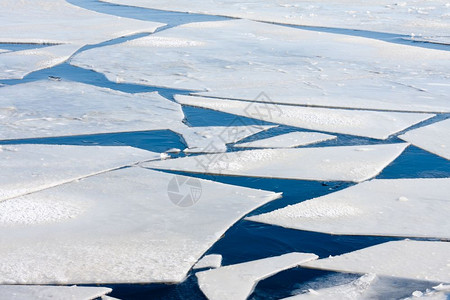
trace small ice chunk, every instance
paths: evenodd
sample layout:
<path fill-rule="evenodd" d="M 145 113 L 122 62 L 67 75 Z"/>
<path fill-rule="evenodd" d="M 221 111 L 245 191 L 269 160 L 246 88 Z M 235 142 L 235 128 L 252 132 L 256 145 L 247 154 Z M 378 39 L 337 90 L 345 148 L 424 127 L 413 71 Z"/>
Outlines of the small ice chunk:
<path fill-rule="evenodd" d="M 222 262 L 222 256 L 219 254 L 211 254 L 205 256 L 198 261 L 193 268 L 194 269 L 211 268 L 215 269 L 220 267 Z"/>
<path fill-rule="evenodd" d="M 60 299 L 89 300 L 98 298 L 110 293 L 112 289 L 103 287 L 63 286 L 41 286 L 37 285 L 33 286 L 29 285 L 0 285 L 0 299 L 17 300 L 26 300 L 33 299 L 37 300 Z"/>
<path fill-rule="evenodd" d="M 298 253 L 294 252 L 275 257 L 273 257 L 232 265 L 226 266 L 206 271 L 200 272 L 196 274 L 199 283 L 199 287 L 209 300 L 222 299 L 227 299 L 244 300 L 250 295 L 259 281 L 277 273 L 281 271 L 295 267 L 302 263 L 319 258 L 316 255 L 308 253 Z"/>
<path fill-rule="evenodd" d="M 253 141 L 245 143 L 241 143 L 234 145 L 234 147 L 269 148 L 288 148 L 307 145 L 317 143 L 336 138 L 336 136 L 313 132 L 291 132 L 286 134 L 276 136 L 264 139 Z"/>

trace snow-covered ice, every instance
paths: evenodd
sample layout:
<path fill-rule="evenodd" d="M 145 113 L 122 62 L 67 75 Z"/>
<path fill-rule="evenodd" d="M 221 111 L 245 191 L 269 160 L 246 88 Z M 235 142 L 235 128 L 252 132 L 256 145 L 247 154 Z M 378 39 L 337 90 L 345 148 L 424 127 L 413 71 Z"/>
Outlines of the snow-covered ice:
<path fill-rule="evenodd" d="M 313 144 L 337 138 L 335 136 L 314 132 L 290 132 L 290 133 L 279 135 L 264 139 L 243 143 L 236 144 L 234 147 L 251 148 L 288 148 L 307 145 Z"/>
<path fill-rule="evenodd" d="M 404 241 L 398 241 L 388 242 L 338 256 L 318 260 L 301 264 L 304 267 L 320 269 L 351 273 L 373 273 L 382 276 L 400 277 L 405 279 L 422 280 L 444 283 L 450 283 L 450 242 L 402 240 Z"/>
<path fill-rule="evenodd" d="M 196 274 L 200 288 L 209 300 L 234 299 L 236 300 L 245 299 L 250 295 L 259 281 L 277 273 L 281 271 L 295 267 L 302 263 L 319 258 L 315 254 L 305 253 L 298 253 L 294 252 L 275 257 L 273 257 L 232 265 L 226 266 L 211 270 L 200 272 Z"/>
<path fill-rule="evenodd" d="M 62 299 L 71 300 L 90 300 L 99 298 L 113 291 L 109 288 L 99 287 L 89 287 L 67 286 L 48 286 L 6 285 L 0 285 L 0 299 L 17 300 L 28 300 L 32 299 L 37 300 Z"/>
<path fill-rule="evenodd" d="M 248 150 L 219 154 L 208 154 L 147 163 L 142 164 L 143 166 L 158 169 L 184 171 L 188 172 L 212 174 L 276 178 L 311 180 L 344 181 L 360 182 L 376 176 L 389 164 L 402 153 L 409 144 L 401 143 L 399 144 L 367 145 L 361 146 L 322 147 L 312 148 L 276 149 L 266 149 Z"/>
<path fill-rule="evenodd" d="M 74 218 L 52 222 L 33 224 L 0 224 L 0 284 L 37 284 L 126 283 L 181 282 L 195 263 L 224 233 L 234 223 L 250 211 L 280 196 L 276 193 L 228 185 L 205 180 L 159 172 L 137 167 L 131 167 L 101 174 L 6 201 L 15 202 L 24 206 L 8 213 L 20 215 L 30 201 L 43 209 L 53 210 L 52 204 L 83 207 L 83 212 Z M 184 199 L 198 201 L 192 206 L 175 205 L 179 196 Z"/>
<path fill-rule="evenodd" d="M 221 266 L 222 260 L 222 255 L 218 254 L 209 254 L 211 255 L 207 255 L 202 258 L 194 265 L 193 269 L 212 268 L 218 268 Z"/>
<path fill-rule="evenodd" d="M 414 145 L 432 153 L 440 156 L 450 160 L 450 119 L 446 119 L 446 120 L 422 127 L 409 131 L 404 134 L 398 137 Z"/>
<path fill-rule="evenodd" d="M 450 8 L 447 1 L 443 0 L 420 1 L 416 0 L 401 2 L 391 0 L 375 1 L 340 1 L 336 0 L 318 1 L 305 0 L 292 2 L 287 0 L 282 1 L 276 0 L 252 1 L 221 0 L 201 1 L 195 2 L 187 0 L 166 1 L 150 0 L 100 0 L 105 2 L 156 9 L 227 16 L 235 18 L 242 18 L 270 22 L 310 26 L 343 28 L 409 35 L 413 34 L 418 36 L 423 35 L 440 36 L 447 37 L 450 32 L 450 23 L 448 19 Z"/>
<path fill-rule="evenodd" d="M 176 95 L 176 99 L 178 103 L 185 105 L 205 108 L 260 120 L 302 128 L 330 132 L 375 138 L 376 139 L 385 139 L 394 134 L 433 116 L 429 114 L 394 112 L 387 112 L 321 108 L 283 105 L 277 105 L 270 103 L 250 103 L 246 101 L 228 100 L 192 96 Z"/>
<path fill-rule="evenodd" d="M 71 60 L 71 64 L 103 73 L 109 80 L 173 88 L 195 90 L 204 96 L 252 100 L 263 90 L 277 103 L 345 108 L 352 108 L 425 112 L 450 112 L 450 105 L 447 100 L 450 93 L 450 85 L 444 85 L 449 80 L 446 76 L 450 67 L 450 52 L 391 43 L 360 37 L 311 31 L 244 20 L 192 23 L 161 31 L 152 35 L 123 43 L 85 51 L 77 55 Z"/>
<path fill-rule="evenodd" d="M 149 160 L 159 159 L 159 154 L 152 152 L 130 147 L 71 146 L 57 145 L 2 145 L 0 149 L 0 201 L 58 185 L 95 174 Z M 2 209 L 20 214 L 30 212 L 30 220 L 21 221 L 10 214 L 0 216 L 0 222 L 7 220 L 20 223 L 30 221 L 34 218 L 39 220 L 43 217 L 39 204 L 30 203 L 24 198 L 21 203 L 25 210 L 20 212 L 13 203 L 2 204 Z M 78 209 L 70 206 L 61 206 L 59 202 L 54 205 L 52 214 L 46 216 L 50 218 L 57 217 L 53 213 L 61 213 L 68 216 L 78 213 Z"/>
<path fill-rule="evenodd" d="M 264 214 L 250 217 L 247 219 L 254 221 L 296 229 L 322 232 L 334 234 L 422 237 L 450 239 L 450 225 L 448 221 L 448 213 L 450 209 L 450 178 L 441 179 L 409 179 L 375 180 L 362 183 L 337 192 L 289 206 Z"/>

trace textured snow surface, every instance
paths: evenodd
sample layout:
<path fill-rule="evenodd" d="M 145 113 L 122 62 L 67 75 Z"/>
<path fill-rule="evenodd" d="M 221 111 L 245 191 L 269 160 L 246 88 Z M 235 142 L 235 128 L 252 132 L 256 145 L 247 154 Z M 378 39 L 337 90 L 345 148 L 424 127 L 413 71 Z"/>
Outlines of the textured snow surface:
<path fill-rule="evenodd" d="M 207 255 L 202 258 L 197 262 L 193 268 L 193 269 L 212 268 L 218 268 L 221 266 L 222 260 L 222 256 L 219 254 L 210 254 L 212 255 Z"/>
<path fill-rule="evenodd" d="M 302 264 L 302 266 L 313 268 L 343 272 L 356 273 L 373 273 L 379 275 L 399 277 L 416 280 L 424 280 L 442 283 L 450 283 L 450 242 L 418 241 L 404 240 L 385 243 L 345 254 Z"/>
<path fill-rule="evenodd" d="M 176 98 L 177 102 L 186 105 L 205 108 L 260 120 L 297 127 L 301 128 L 361 136 L 369 137 L 379 139 L 385 139 L 395 133 L 433 116 L 429 114 L 410 113 L 388 112 L 336 109 L 318 108 L 281 105 L 277 105 L 269 103 L 250 103 L 246 101 L 228 100 L 201 97 L 177 95 Z"/>
<path fill-rule="evenodd" d="M 275 193 L 227 185 L 209 181 L 159 172 L 137 167 L 132 167 L 101 174 L 10 200 L 25 209 L 30 201 L 45 205 L 53 201 L 60 205 L 65 203 L 69 208 L 75 205 L 86 208 L 81 214 L 74 218 L 54 223 L 46 223 L 30 226 L 19 224 L 15 226 L 0 224 L 0 284 L 35 284 L 124 283 L 180 282 L 208 248 L 223 235 L 226 230 L 247 213 L 280 196 Z M 183 207 L 175 204 L 178 195 L 200 196 L 195 205 Z M 19 210 L 7 213 L 22 215 Z"/>
<path fill-rule="evenodd" d="M 418 147 L 435 154 L 450 160 L 450 119 L 446 119 L 446 120 L 439 122 L 413 130 L 409 131 L 404 134 L 399 136 L 400 138 L 413 144 Z"/>
<path fill-rule="evenodd" d="M 264 139 L 243 143 L 236 144 L 234 147 L 239 147 L 270 148 L 288 148 L 307 145 L 317 143 L 328 140 L 337 138 L 334 136 L 320 133 L 312 132 L 292 132 L 285 134 L 276 136 Z"/>
<path fill-rule="evenodd" d="M 360 182 L 375 176 L 397 157 L 401 154 L 408 144 L 397 144 L 353 146 L 285 149 L 263 149 L 239 151 L 221 154 L 208 154 L 162 161 L 143 163 L 145 167 L 160 169 L 212 174 L 245 176 L 310 180 L 349 181 Z"/>
<path fill-rule="evenodd" d="M 355 1 L 340 1 L 336 0 L 320 1 L 288 1 L 270 0 L 256 1 L 216 0 L 195 2 L 187 0 L 166 1 L 148 0 L 100 0 L 105 2 L 149 8 L 176 11 L 228 16 L 238 18 L 244 18 L 263 21 L 311 26 L 328 27 L 334 27 L 404 34 L 449 36 L 450 30 L 450 23 L 448 19 L 450 7 L 447 1 L 439 0 L 425 1 L 415 0 L 404 2 L 389 0 L 370 2 L 361 0 Z"/>
<path fill-rule="evenodd" d="M 448 213 L 450 209 L 450 178 L 441 179 L 412 179 L 374 180 L 362 183 L 337 192 L 260 215 L 249 217 L 250 220 L 296 229 L 323 232 L 335 234 L 397 236 L 416 237 L 428 237 L 446 239 L 450 239 L 450 225 L 448 221 Z"/>
<path fill-rule="evenodd" d="M 73 300 L 89 300 L 98 298 L 112 291 L 110 288 L 98 287 L 89 287 L 67 286 L 34 286 L 12 285 L 0 285 L 0 299 L 17 300 L 28 300 L 32 299 L 37 300 L 60 299 Z"/>
<path fill-rule="evenodd" d="M 152 35 L 124 43 L 88 50 L 75 56 L 71 63 L 78 66 L 95 70 L 104 74 L 112 81 L 136 83 L 183 89 L 198 90 L 201 95 L 239 99 L 254 100 L 262 90 L 275 102 L 306 105 L 428 112 L 450 112 L 449 96 L 450 88 L 446 75 L 450 66 L 450 52 L 385 42 L 367 38 L 305 30 L 244 20 L 227 21 L 192 23 L 165 30 Z"/>
<path fill-rule="evenodd" d="M 200 288 L 209 300 L 222 299 L 247 299 L 259 281 L 277 273 L 281 271 L 295 267 L 302 263 L 319 258 L 316 255 L 308 253 L 298 253 L 294 252 L 275 257 L 272 257 L 219 268 L 211 270 L 200 272 L 196 274 Z"/>
<path fill-rule="evenodd" d="M 71 146 L 53 145 L 2 145 L 0 149 L 0 201 L 61 184 L 95 174 L 145 161 L 159 158 L 159 154 L 152 152 L 130 147 Z M 65 205 L 58 201 L 53 204 L 48 201 L 34 204 L 23 198 L 20 203 L 24 210 L 20 211 L 14 202 L 0 203 L 5 213 L 0 216 L 0 223 L 17 223 L 40 222 L 49 219 L 67 218 L 78 214 L 82 208 Z M 47 206 L 52 208 L 52 213 L 43 212 Z M 14 216 L 5 212 L 18 212 Z"/>

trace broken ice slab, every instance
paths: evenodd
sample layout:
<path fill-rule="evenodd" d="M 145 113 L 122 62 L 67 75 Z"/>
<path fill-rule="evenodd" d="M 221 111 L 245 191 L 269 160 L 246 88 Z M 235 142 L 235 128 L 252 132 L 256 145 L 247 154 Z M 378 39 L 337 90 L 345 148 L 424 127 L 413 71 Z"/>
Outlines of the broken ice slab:
<path fill-rule="evenodd" d="M 234 299 L 238 300 L 240 299 L 244 300 L 250 295 L 259 281 L 284 270 L 299 266 L 297 265 L 319 258 L 315 254 L 307 253 L 300 253 L 294 252 L 278 256 L 232 265 L 226 266 L 211 270 L 195 273 L 198 279 L 199 287 L 209 300 Z"/>
<path fill-rule="evenodd" d="M 246 101 L 229 100 L 201 97 L 177 95 L 175 100 L 180 104 L 210 109 L 269 122 L 313 130 L 316 130 L 361 136 L 379 139 L 385 139 L 395 133 L 403 130 L 415 124 L 434 116 L 430 114 L 387 112 L 319 108 L 279 105 L 271 103 L 253 103 Z"/>
<path fill-rule="evenodd" d="M 256 20 L 267 22 L 323 27 L 345 28 L 349 29 L 373 31 L 367 33 L 368 36 L 372 35 L 376 37 L 384 32 L 399 34 L 420 36 L 425 35 L 450 35 L 450 23 L 448 19 L 448 5 L 446 1 L 437 1 L 425 2 L 418 0 L 400 2 L 392 0 L 380 2 L 354 1 L 341 1 L 331 0 L 318 2 L 309 0 L 292 2 L 271 0 L 238 2 L 234 0 L 218 0 L 194 2 L 187 0 L 164 1 L 150 0 L 100 0 L 106 2 L 123 5 L 128 5 L 154 9 L 216 15 Z"/>
<path fill-rule="evenodd" d="M 410 143 L 427 151 L 440 156 L 449 160 L 450 160 L 450 119 L 446 119 L 446 120 L 412 130 L 409 131 L 404 134 L 398 137 Z"/>
<path fill-rule="evenodd" d="M 183 136 L 188 145 L 189 148 L 183 151 L 187 153 L 209 153 L 226 152 L 227 148 L 226 144 L 235 143 L 245 138 L 263 131 L 264 131 L 277 126 L 247 125 L 249 126 L 220 126 L 198 127 L 191 127 L 192 134 L 190 135 L 186 133 Z M 195 137 L 201 137 L 201 140 Z"/>
<path fill-rule="evenodd" d="M 395 241 L 381 244 L 338 256 L 326 258 L 302 264 L 302 267 L 352 273 L 373 273 L 382 276 L 388 276 L 416 280 L 423 280 L 444 283 L 450 283 L 450 242 L 402 240 L 404 241 Z"/>
<path fill-rule="evenodd" d="M 159 154 L 152 152 L 130 147 L 73 146 L 51 145 L 4 145 L 0 147 L 0 201 L 51 187 L 91 175 L 153 159 L 159 159 Z"/>
<path fill-rule="evenodd" d="M 420 237 L 450 239 L 450 224 L 448 220 L 448 213 L 450 209 L 450 178 L 441 179 L 409 179 L 373 180 L 356 185 L 337 192 L 289 206 L 267 213 L 247 218 L 249 220 L 301 230 L 315 231 L 333 234 L 362 235 Z"/>
<path fill-rule="evenodd" d="M 291 179 L 337 181 L 349 181 L 358 182 L 366 180 L 375 176 L 401 154 L 408 144 L 403 143 L 399 144 L 391 144 L 308 148 L 280 149 L 259 149 L 216 154 L 208 154 L 174 159 L 156 162 L 149 162 L 141 165 L 150 168 L 210 174 L 244 176 Z"/>
<path fill-rule="evenodd" d="M 17 285 L 0 285 L 0 299 L 17 300 L 28 300 L 32 299 L 39 300 L 58 299 L 89 300 L 96 299 L 105 295 L 113 291 L 109 288 L 99 287 L 89 287 L 67 286 L 43 286 L 35 285 L 37 286 Z"/>
<path fill-rule="evenodd" d="M 218 268 L 221 266 L 222 260 L 222 256 L 219 254 L 209 254 L 211 255 L 207 255 L 202 258 L 194 265 L 193 269 L 211 268 L 213 269 Z"/>
<path fill-rule="evenodd" d="M 148 22 L 125 18 L 99 13 L 72 5 L 63 0 L 45 0 L 37 2 L 33 0 L 24 0 L 19 2 L 14 0 L 3 0 L 0 4 L 0 10 L 3 14 L 0 24 L 1 29 L 0 36 L 0 42 L 17 43 L 71 43 L 80 45 L 91 44 L 95 44 L 112 39 L 143 32 L 153 32 L 159 27 L 165 24 L 153 22 Z"/>
<path fill-rule="evenodd" d="M 223 184 L 211 181 L 159 172 L 137 167 L 131 167 L 96 175 L 74 182 L 9 200 L 5 202 L 21 201 L 24 205 L 33 202 L 44 212 L 54 210 L 52 203 L 60 207 L 76 207 L 82 212 L 71 219 L 62 218 L 43 223 L 33 224 L 0 223 L 0 284 L 70 284 L 125 283 L 177 283 L 183 280 L 190 269 L 207 250 L 237 221 L 249 212 L 281 195 L 277 193 Z M 23 213 L 18 209 L 10 212 L 18 217 Z M 0 215 L 4 214 L 0 206 Z"/>
<path fill-rule="evenodd" d="M 249 142 L 236 144 L 234 147 L 249 148 L 288 148 L 313 144 L 337 138 L 335 136 L 314 132 L 290 132 L 290 133 L 279 135 L 264 139 L 257 140 Z"/>
<path fill-rule="evenodd" d="M 449 96 L 450 90 L 446 76 L 450 67 L 450 52 L 390 43 L 367 38 L 319 32 L 244 20 L 192 23 L 168 29 L 149 36 L 119 44 L 88 50 L 78 54 L 71 60 L 71 64 L 102 73 L 110 80 L 172 88 L 195 90 L 203 96 L 237 99 L 258 100 L 257 96 L 263 91 L 276 103 L 297 105 L 401 111 L 430 112 L 450 112 Z M 157 73 L 149 70 L 158 69 Z"/>

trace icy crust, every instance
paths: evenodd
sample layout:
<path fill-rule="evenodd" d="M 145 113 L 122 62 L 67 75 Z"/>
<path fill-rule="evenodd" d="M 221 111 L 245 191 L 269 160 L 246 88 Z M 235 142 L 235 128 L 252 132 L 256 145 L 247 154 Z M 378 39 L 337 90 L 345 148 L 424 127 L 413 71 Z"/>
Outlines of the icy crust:
<path fill-rule="evenodd" d="M 322 142 L 328 140 L 334 139 L 337 137 L 330 135 L 314 132 L 291 132 L 286 134 L 276 136 L 264 139 L 243 143 L 236 144 L 234 147 L 249 148 L 288 148 L 307 145 Z"/>
<path fill-rule="evenodd" d="M 446 120 L 406 132 L 405 134 L 399 136 L 399 138 L 409 142 L 414 145 L 434 154 L 438 155 L 449 160 L 450 160 L 450 119 L 446 119 Z"/>
<path fill-rule="evenodd" d="M 90 44 L 96 44 L 108 40 L 128 35 L 144 32 L 153 32 L 160 26 L 165 25 L 160 23 L 142 21 L 103 14 L 81 8 L 70 4 L 63 0 L 45 0 L 41 1 L 27 0 L 16 1 L 14 0 L 3 0 L 0 4 L 0 9 L 3 13 L 3 17 L 0 21 L 0 25 L 2 29 L 0 33 L 0 42 L 19 43 L 69 43 L 81 45 Z"/>
<path fill-rule="evenodd" d="M 297 2 L 272 0 L 256 1 L 257 0 L 243 2 L 234 0 L 217 0 L 197 2 L 186 0 L 168 1 L 146 0 L 100 0 L 105 2 L 156 9 L 227 16 L 235 18 L 241 18 L 280 23 L 324 27 L 333 27 L 411 35 L 417 35 L 448 36 L 450 29 L 448 18 L 450 7 L 447 1 L 437 0 L 424 2 L 419 0 L 400 2 L 389 0 L 370 2 L 361 0 L 357 1 L 295 1 Z"/>
<path fill-rule="evenodd" d="M 450 52 L 390 43 L 368 38 L 312 31 L 245 20 L 192 23 L 165 30 L 152 35 L 128 42 L 85 51 L 72 59 L 71 64 L 103 73 L 112 81 L 125 82 L 193 90 L 204 96 L 238 99 L 254 100 L 262 90 L 278 103 L 343 108 L 351 108 L 424 112 L 450 112 L 450 105 L 447 101 L 450 89 L 446 75 L 450 65 Z"/>
<path fill-rule="evenodd" d="M 194 265 L 193 269 L 196 269 L 211 268 L 213 269 L 221 267 L 222 260 L 222 256 L 219 254 L 210 254 L 212 255 L 207 255 L 202 258 Z"/>
<path fill-rule="evenodd" d="M 167 282 L 174 283 L 182 281 L 187 273 L 203 254 L 208 249 L 220 238 L 229 227 L 250 211 L 280 196 L 276 193 L 222 184 L 210 181 L 163 173 L 136 167 L 131 167 L 101 174 L 10 200 L 26 205 L 27 201 L 43 202 L 58 201 L 69 206 L 80 202 L 87 209 L 77 217 L 57 223 L 9 226 L 0 223 L 0 284 L 49 284 L 142 283 Z M 184 196 L 191 195 L 196 201 L 193 206 L 175 204 L 178 195 Z M 175 179 L 180 185 L 173 185 Z M 17 211 L 10 213 L 21 214 Z"/>
<path fill-rule="evenodd" d="M 441 179 L 412 179 L 374 180 L 356 185 L 340 191 L 273 211 L 265 214 L 249 217 L 249 220 L 301 230 L 316 231 L 334 234 L 392 236 L 437 238 L 444 239 L 450 239 L 450 225 L 447 221 L 450 208 L 450 178 Z"/>
<path fill-rule="evenodd" d="M 404 240 L 385 243 L 338 256 L 318 260 L 301 264 L 304 267 L 352 273 L 373 273 L 382 276 L 398 277 L 415 280 L 423 280 L 441 283 L 450 283 L 450 277 L 450 242 L 418 241 Z"/>
<path fill-rule="evenodd" d="M 263 149 L 240 151 L 218 154 L 208 154 L 141 164 L 150 168 L 212 174 L 276 178 L 312 180 L 345 181 L 361 182 L 375 176 L 380 172 L 397 157 L 401 154 L 408 144 L 387 144 L 383 145 L 353 146 L 288 149 Z"/>
<path fill-rule="evenodd" d="M 316 130 L 369 137 L 377 139 L 386 139 L 391 135 L 429 118 L 434 115 L 429 114 L 386 112 L 355 110 L 316 108 L 282 105 L 276 105 L 272 103 L 251 103 L 244 101 L 218 99 L 201 97 L 177 95 L 176 99 L 178 103 L 191 106 L 200 107 L 265 121 L 313 130 Z"/>
<path fill-rule="evenodd" d="M 216 269 L 200 272 L 196 274 L 200 288 L 205 295 L 210 300 L 231 299 L 242 300 L 246 299 L 252 292 L 259 281 L 277 273 L 281 271 L 295 267 L 302 263 L 319 258 L 316 254 L 294 252 L 278 256 L 222 267 Z"/>
<path fill-rule="evenodd" d="M 15 285 L 0 285 L 0 299 L 17 300 L 28 300 L 32 299 L 39 300 L 57 299 L 78 300 L 90 300 L 99 298 L 113 291 L 109 288 L 99 287 L 89 287 L 67 286 L 37 286 Z"/>
<path fill-rule="evenodd" d="M 152 152 L 130 147 L 71 146 L 53 145 L 5 145 L 0 147 L 0 201 L 58 185 L 95 174 L 149 160 L 159 159 L 159 154 Z M 29 222 L 44 222 L 49 219 L 69 218 L 74 215 L 78 215 L 84 209 L 76 206 L 64 205 L 58 201 L 53 204 L 47 201 L 40 203 L 31 203 L 24 198 L 20 203 L 14 202 L 0 203 L 5 214 L 1 214 L 0 223 L 16 223 L 25 224 Z M 17 205 L 21 205 L 24 209 L 19 211 Z M 46 211 L 46 207 L 51 207 L 51 212 Z M 14 216 L 9 212 L 18 212 Z"/>

